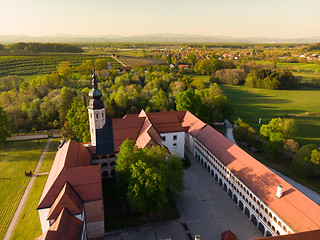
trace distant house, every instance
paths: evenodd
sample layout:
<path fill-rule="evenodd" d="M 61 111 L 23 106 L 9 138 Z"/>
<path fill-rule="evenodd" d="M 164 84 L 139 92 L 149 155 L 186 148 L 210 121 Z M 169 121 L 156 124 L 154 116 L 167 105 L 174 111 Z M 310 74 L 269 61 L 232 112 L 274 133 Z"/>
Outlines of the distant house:
<path fill-rule="evenodd" d="M 185 70 L 189 69 L 189 65 L 178 65 L 178 68 L 181 69 L 185 69 Z"/>
<path fill-rule="evenodd" d="M 125 72 L 130 73 L 131 69 L 131 67 L 126 67 L 122 66 L 121 68 L 120 66 L 120 71 L 123 72 Z"/>

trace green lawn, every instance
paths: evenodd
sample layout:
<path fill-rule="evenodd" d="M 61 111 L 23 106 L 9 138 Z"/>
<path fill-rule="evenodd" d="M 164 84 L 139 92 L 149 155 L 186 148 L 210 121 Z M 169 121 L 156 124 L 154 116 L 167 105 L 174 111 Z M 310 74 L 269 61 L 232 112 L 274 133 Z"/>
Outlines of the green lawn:
<path fill-rule="evenodd" d="M 60 144 L 60 138 L 55 138 L 57 139 L 52 139 L 52 141 L 47 152 L 46 153 L 45 157 L 42 163 L 40 168 L 39 173 L 48 172 L 50 171 L 51 167 L 52 164 L 57 151 L 57 148 Z"/>
<path fill-rule="evenodd" d="M 47 174 L 43 176 L 39 176 L 37 177 L 31 190 L 23 210 L 21 214 L 11 239 L 21 239 L 30 240 L 34 239 L 42 234 L 42 232 L 39 215 L 37 210 L 36 210 L 41 194 L 47 178 Z"/>
<path fill-rule="evenodd" d="M 234 110 L 234 115 L 233 120 L 239 117 L 244 121 L 248 123 L 257 130 L 259 129 L 258 119 L 262 118 L 262 124 L 266 124 L 274 117 L 289 114 L 301 114 L 306 112 L 315 113 L 320 113 L 320 89 L 313 89 L 303 88 L 296 90 L 277 90 L 255 89 L 242 86 L 234 86 L 220 85 L 220 86 L 230 100 Z M 297 139 L 301 145 L 311 143 L 315 143 L 320 146 L 320 116 L 304 116 L 302 117 L 295 117 L 297 125 Z"/>
<path fill-rule="evenodd" d="M 0 177 L 0 216 L 0 239 L 2 239 L 12 218 L 15 211 L 24 192 L 30 178 L 24 175 L 24 171 L 34 171 L 35 168 L 43 150 L 47 140 L 41 140 L 39 145 L 37 140 L 32 141 L 11 142 L 0 146 L 0 170 L 1 168 Z"/>

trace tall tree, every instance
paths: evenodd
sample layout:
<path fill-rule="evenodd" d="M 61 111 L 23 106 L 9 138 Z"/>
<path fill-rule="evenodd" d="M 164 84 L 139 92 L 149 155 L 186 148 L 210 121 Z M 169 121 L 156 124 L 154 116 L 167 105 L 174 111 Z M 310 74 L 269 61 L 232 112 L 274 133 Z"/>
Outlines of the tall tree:
<path fill-rule="evenodd" d="M 6 142 L 6 139 L 11 136 L 11 127 L 9 119 L 6 113 L 0 105 L 0 144 Z"/>
<path fill-rule="evenodd" d="M 62 126 L 64 126 L 64 122 L 66 121 L 66 117 L 67 113 L 71 106 L 71 104 L 75 95 L 74 91 L 71 89 L 67 87 L 63 87 L 61 90 L 61 92 L 59 102 L 59 117 L 61 125 Z"/>
<path fill-rule="evenodd" d="M 89 142 L 90 140 L 90 133 L 89 126 L 88 111 L 86 107 L 82 102 L 74 101 L 71 106 L 71 107 L 68 112 L 66 117 L 71 131 L 72 137 L 75 140 L 79 142 Z"/>
<path fill-rule="evenodd" d="M 123 193 L 125 194 L 133 209 L 140 212 L 147 213 L 159 211 L 162 211 L 165 205 L 168 201 L 168 193 L 171 193 L 171 196 L 177 196 L 183 189 L 183 179 L 182 162 L 177 156 L 173 155 L 168 156 L 167 151 L 162 147 L 156 147 L 141 149 L 135 146 L 134 142 L 127 139 L 123 142 L 117 155 L 117 163 L 116 167 L 117 181 Z"/>

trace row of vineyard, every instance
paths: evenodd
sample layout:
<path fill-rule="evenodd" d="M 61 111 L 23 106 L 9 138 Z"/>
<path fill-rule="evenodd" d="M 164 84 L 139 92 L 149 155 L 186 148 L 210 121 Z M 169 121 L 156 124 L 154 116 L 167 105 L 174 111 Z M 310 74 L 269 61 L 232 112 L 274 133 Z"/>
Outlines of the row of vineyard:
<path fill-rule="evenodd" d="M 102 58 L 107 60 L 112 66 L 112 68 L 119 68 L 120 64 L 112 58 L 103 56 L 91 55 L 40 55 L 36 56 L 0 56 L 0 76 L 15 75 L 45 74 L 49 74 L 54 71 L 55 71 L 57 66 L 60 62 L 67 61 L 74 67 L 81 65 L 84 61 L 89 60 L 95 61 L 97 59 Z"/>

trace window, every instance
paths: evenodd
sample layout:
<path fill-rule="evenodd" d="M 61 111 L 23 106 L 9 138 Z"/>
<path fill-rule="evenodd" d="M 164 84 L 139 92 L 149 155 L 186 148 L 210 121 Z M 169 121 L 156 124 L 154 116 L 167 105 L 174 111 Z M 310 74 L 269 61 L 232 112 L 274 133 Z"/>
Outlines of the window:
<path fill-rule="evenodd" d="M 90 113 L 90 118 L 92 118 L 92 113 Z"/>
<path fill-rule="evenodd" d="M 173 135 L 173 140 L 177 140 L 177 135 Z"/>
<path fill-rule="evenodd" d="M 96 118 L 100 117 L 98 116 L 100 115 L 96 114 Z"/>
<path fill-rule="evenodd" d="M 104 113 L 102 113 L 102 119 L 104 117 Z"/>
<path fill-rule="evenodd" d="M 175 143 L 173 143 L 173 148 L 177 148 L 177 144 Z"/>
<path fill-rule="evenodd" d="M 162 136 L 162 141 L 166 141 L 166 137 L 164 136 Z"/>

